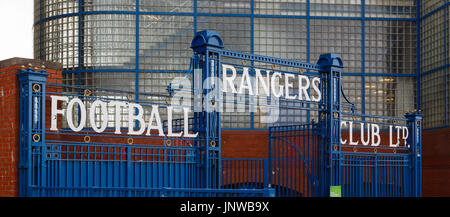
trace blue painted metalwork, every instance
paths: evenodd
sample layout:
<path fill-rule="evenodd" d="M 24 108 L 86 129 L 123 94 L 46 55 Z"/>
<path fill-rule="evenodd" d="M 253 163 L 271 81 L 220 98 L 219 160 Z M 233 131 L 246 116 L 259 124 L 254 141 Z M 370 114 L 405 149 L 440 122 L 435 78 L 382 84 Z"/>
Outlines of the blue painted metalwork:
<path fill-rule="evenodd" d="M 366 89 L 365 80 L 366 75 L 365 68 L 365 22 L 366 18 L 365 17 L 365 0 L 361 0 L 361 4 L 362 22 L 361 20 L 362 28 L 362 41 L 361 45 L 362 53 L 361 59 L 362 57 L 362 65 L 361 90 L 361 98 L 363 102 L 361 105 L 362 114 L 366 112 L 365 103 L 365 93 Z"/>
<path fill-rule="evenodd" d="M 421 117 L 419 113 L 407 114 L 406 119 L 364 115 L 345 112 L 344 109 L 354 107 L 341 103 L 343 61 L 337 54 L 322 54 L 316 64 L 240 52 L 224 49 L 223 41 L 217 32 L 205 30 L 195 34 L 191 44 L 194 54 L 187 76 L 192 76 L 192 92 L 199 95 L 200 103 L 193 106 L 194 116 L 188 119 L 189 130 L 200 133 L 197 138 L 177 138 L 150 136 L 115 135 L 112 128 L 98 135 L 89 127 L 76 133 L 64 128 L 57 131 L 50 131 L 45 124 L 45 106 L 50 94 L 82 99 L 86 103 L 99 99 L 106 101 L 113 100 L 140 104 L 145 107 L 156 105 L 163 107 L 169 106 L 167 99 L 172 98 L 171 85 L 167 95 L 84 87 L 80 85 L 74 86 L 55 83 L 46 83 L 46 73 L 27 69 L 18 74 L 21 87 L 21 121 L 20 196 L 329 196 L 330 186 L 341 185 L 344 196 L 421 196 Z M 283 73 L 300 74 L 292 68 L 308 70 L 304 75 L 320 77 L 321 102 L 314 102 L 281 98 L 279 108 L 306 110 L 318 116 L 318 122 L 306 119 L 306 123 L 285 124 L 277 122 L 269 128 L 269 143 L 267 159 L 221 159 L 221 117 L 219 108 L 223 102 L 221 94 L 221 82 L 210 78 L 221 77 L 221 63 L 233 64 L 237 67 L 264 68 L 261 64 L 272 65 L 272 72 L 277 66 L 291 68 Z M 349 147 L 341 144 L 341 120 L 354 120 L 356 116 L 360 122 L 386 124 L 376 120 L 404 121 L 412 134 L 408 138 L 409 148 L 398 149 L 402 153 L 350 152 Z M 181 130 L 185 120 L 175 118 L 172 122 L 174 130 Z M 128 98 L 133 95 L 152 96 L 152 100 L 144 100 L 150 97 Z M 38 92 L 33 85 L 41 85 Z M 197 86 L 198 79 L 203 86 Z M 164 131 L 168 130 L 166 121 Z M 255 102 L 243 102 L 249 105 Z M 288 103 L 300 103 L 292 106 Z"/>
<path fill-rule="evenodd" d="M 322 157 L 328 156 L 328 161 L 330 170 L 324 170 L 324 176 L 321 181 L 323 186 L 319 191 L 322 196 L 328 194 L 329 190 L 327 186 L 335 186 L 341 184 L 340 175 L 340 161 L 337 162 L 339 165 L 334 165 L 333 158 L 340 158 L 340 142 L 341 136 L 340 132 L 341 104 L 340 95 L 341 85 L 341 70 L 343 67 L 343 63 L 339 56 L 333 54 L 321 55 L 317 63 L 322 67 L 321 74 L 326 78 L 322 85 L 323 99 L 323 109 L 325 110 L 319 112 L 319 127 L 321 131 L 321 145 L 323 150 Z"/>
<path fill-rule="evenodd" d="M 220 122 L 221 116 L 218 109 L 221 107 L 221 83 L 210 78 L 218 78 L 221 74 L 221 66 L 220 68 L 221 53 L 217 51 L 224 47 L 222 40 L 217 32 L 206 30 L 197 33 L 192 41 L 191 46 L 195 54 L 200 56 L 200 59 L 194 67 L 194 74 L 196 69 L 202 71 L 202 79 L 204 87 L 203 88 L 203 97 L 201 105 L 205 105 L 205 109 L 202 111 L 195 112 L 194 119 L 199 121 L 198 126 L 195 126 L 200 132 L 199 136 L 202 143 L 200 146 L 205 153 L 201 162 L 205 168 L 204 180 L 206 188 L 218 188 L 221 186 L 220 181 L 221 162 L 220 158 L 221 142 L 221 126 Z M 193 83 L 192 87 L 195 87 L 195 82 L 193 78 Z"/>
<path fill-rule="evenodd" d="M 448 32 L 447 34 L 448 28 L 448 14 L 447 7 L 445 7 L 444 12 L 444 61 L 446 65 L 449 64 L 448 61 L 448 49 L 447 45 L 448 39 L 447 40 Z M 447 102 L 448 100 L 448 91 L 446 91 L 448 87 L 447 86 L 447 82 L 448 76 L 444 76 L 444 118 L 443 122 L 444 121 L 443 125 L 446 125 L 448 122 L 448 114 L 447 116 L 448 110 Z"/>
<path fill-rule="evenodd" d="M 421 40 L 420 33 L 420 0 L 416 0 L 416 27 L 416 41 L 417 45 L 416 52 L 416 98 L 416 109 L 420 111 L 421 105 L 421 93 L 420 95 L 421 90 L 420 86 L 421 76 L 421 67 L 420 60 L 421 62 L 420 53 L 421 49 L 420 40 Z"/>
<path fill-rule="evenodd" d="M 46 157 L 47 157 L 45 145 L 46 145 L 45 130 L 45 98 L 46 94 L 45 90 L 47 74 L 44 70 L 35 72 L 31 65 L 29 68 L 23 69 L 17 74 L 19 80 L 20 94 L 20 130 L 19 153 L 20 162 L 19 163 L 19 196 L 32 196 L 31 191 L 31 186 L 36 185 L 41 185 L 46 183 Z"/>
<path fill-rule="evenodd" d="M 422 196 L 422 137 L 422 114 L 416 112 L 414 113 L 409 113 L 404 116 L 407 118 L 407 124 L 409 131 L 412 134 L 408 138 L 408 142 L 411 146 L 410 162 L 411 170 L 411 196 Z"/>
<path fill-rule="evenodd" d="M 310 124 L 269 127 L 269 167 L 268 171 L 269 177 L 269 185 L 276 189 L 276 196 L 301 197 L 316 197 L 321 195 L 319 187 L 323 180 L 319 180 L 323 174 L 321 168 L 324 164 L 324 160 L 319 142 L 320 131 L 317 123 Z"/>

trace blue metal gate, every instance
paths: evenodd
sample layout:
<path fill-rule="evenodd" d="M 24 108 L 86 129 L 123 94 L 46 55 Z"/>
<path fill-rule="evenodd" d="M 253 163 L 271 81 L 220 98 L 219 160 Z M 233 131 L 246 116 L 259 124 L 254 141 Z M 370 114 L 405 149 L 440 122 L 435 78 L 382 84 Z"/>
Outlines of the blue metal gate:
<path fill-rule="evenodd" d="M 408 132 L 413 132 L 408 137 L 404 147 L 391 147 L 386 143 L 373 147 L 358 142 L 354 144 L 338 144 L 330 146 L 326 135 L 320 133 L 320 126 L 314 123 L 310 125 L 292 125 L 271 127 L 269 131 L 270 138 L 269 175 L 271 171 L 273 176 L 270 180 L 275 187 L 277 196 L 329 196 L 329 186 L 338 186 L 341 190 L 342 196 L 349 197 L 404 197 L 421 195 L 421 165 L 420 128 L 421 116 L 415 113 L 407 114 L 405 118 L 382 117 L 342 112 L 342 121 L 350 121 L 354 123 L 375 124 L 386 126 L 393 124 L 399 127 L 403 126 L 408 128 Z M 381 129 L 381 133 L 387 134 L 389 129 Z M 341 131 L 348 134 L 348 128 Z M 350 139 L 347 134 L 344 140 Z M 366 135 L 367 142 L 370 136 Z M 356 132 L 361 134 L 361 129 Z M 340 134 L 338 139 L 343 139 Z"/>
<path fill-rule="evenodd" d="M 341 186 L 343 196 L 421 196 L 421 142 L 421 115 L 416 113 L 409 114 L 403 119 L 359 115 L 343 111 L 350 106 L 341 103 L 341 72 L 343 65 L 339 56 L 332 54 L 321 55 L 317 64 L 313 64 L 226 50 L 218 33 L 211 31 L 203 31 L 196 34 L 192 42 L 193 55 L 189 72 L 185 76 L 191 83 L 192 105 L 186 106 L 194 112 L 189 118 L 168 120 L 162 130 L 166 136 L 171 128 L 179 132 L 184 128 L 199 135 L 195 138 L 160 136 L 154 136 L 155 132 L 149 130 L 148 135 L 120 134 L 127 126 L 116 118 L 118 113 L 137 115 L 156 106 L 168 109 L 173 94 L 178 90 L 175 83 L 169 85 L 167 95 L 132 92 L 102 88 L 66 85 L 59 81 L 48 82 L 46 71 L 35 71 L 31 68 L 24 69 L 18 74 L 20 82 L 20 173 L 20 196 L 329 196 L 331 186 Z M 299 111 L 298 119 L 288 120 L 281 119 L 265 124 L 269 131 L 269 153 L 266 159 L 221 159 L 221 123 L 222 107 L 231 104 L 240 104 L 254 112 L 256 107 L 277 108 L 280 114 Z M 239 75 L 249 67 L 253 73 L 254 68 L 296 76 L 302 76 L 306 79 L 314 77 L 320 80 L 318 87 L 322 95 L 315 100 L 279 98 L 269 96 L 263 101 L 246 93 L 237 94 L 239 99 L 223 97 L 221 83 L 216 78 L 223 74 L 222 64 L 233 66 Z M 367 152 L 353 151 L 354 146 L 341 145 L 341 122 L 349 117 L 367 123 L 369 118 L 404 121 L 409 130 L 408 147 L 397 150 L 401 153 L 388 153 Z M 135 106 L 119 110 L 116 103 L 115 112 L 110 113 L 109 107 L 105 107 L 105 115 L 94 109 L 95 115 L 88 117 L 102 123 L 106 116 L 115 116 L 113 128 L 108 122 L 101 133 L 97 132 L 98 126 L 85 126 L 75 132 L 61 119 L 62 115 L 78 125 L 87 119 L 81 108 L 90 109 L 97 99 L 108 103 L 119 102 L 129 105 L 140 104 L 141 108 Z M 68 100 L 78 99 L 76 107 L 72 103 L 73 114 L 50 114 L 49 107 L 54 106 L 53 110 L 67 108 L 69 103 L 53 103 L 54 96 Z M 128 129 L 135 131 L 142 128 L 142 122 L 128 121 Z M 60 129 L 52 130 L 54 123 Z"/>
<path fill-rule="evenodd" d="M 321 156 L 318 137 L 319 133 L 316 122 L 311 124 L 276 126 L 269 128 L 269 159 L 270 165 L 268 169 L 270 176 L 269 180 L 271 184 L 276 190 L 276 196 L 282 196 L 294 197 L 298 196 L 303 197 L 319 196 L 318 192 L 320 172 L 319 168 Z"/>

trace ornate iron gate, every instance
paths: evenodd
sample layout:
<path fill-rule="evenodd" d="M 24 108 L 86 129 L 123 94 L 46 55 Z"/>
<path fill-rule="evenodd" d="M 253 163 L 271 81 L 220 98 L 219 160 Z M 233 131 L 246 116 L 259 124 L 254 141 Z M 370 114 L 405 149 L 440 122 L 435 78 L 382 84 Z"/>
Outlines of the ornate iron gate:
<path fill-rule="evenodd" d="M 330 186 L 341 186 L 343 196 L 421 196 L 421 190 L 421 122 L 421 117 L 419 113 L 408 114 L 405 119 L 359 115 L 352 112 L 346 114 L 345 109 L 351 106 L 341 103 L 341 71 L 344 65 L 338 55 L 332 54 L 321 55 L 317 64 L 313 64 L 239 52 L 224 49 L 222 40 L 217 32 L 203 31 L 196 34 L 192 42 L 193 55 L 190 69 L 185 78 L 190 80 L 191 105 L 179 108 L 190 108 L 193 113 L 189 118 L 169 119 L 158 133 L 168 135 L 172 130 L 197 133 L 198 137 L 187 137 L 155 136 L 157 129 L 148 130 L 147 135 L 121 134 L 122 127 L 135 132 L 141 130 L 146 121 L 140 122 L 138 115 L 151 108 L 167 108 L 168 118 L 170 102 L 178 88 L 175 82 L 168 86 L 169 94 L 163 95 L 69 85 L 56 81 L 48 81 L 46 71 L 35 71 L 30 68 L 22 70 L 19 74 L 21 96 L 20 101 L 20 196 L 276 196 L 330 196 Z M 256 108 L 269 108 L 268 119 L 278 111 L 278 116 L 291 112 L 299 112 L 293 120 L 271 120 L 264 124 L 269 130 L 269 147 L 267 159 L 221 159 L 221 115 L 227 112 L 221 110 L 229 104 L 240 104 L 254 112 Z M 222 95 L 220 76 L 227 73 L 223 71 L 224 64 L 229 66 L 242 76 L 257 69 L 265 70 L 268 76 L 276 71 L 284 73 L 287 77 L 298 76 L 305 80 L 316 80 L 317 90 L 315 94 L 301 89 L 286 92 L 285 96 L 305 94 L 305 98 L 276 97 L 271 94 L 262 99 L 246 92 L 235 94 L 231 97 Z M 369 123 L 367 119 L 376 118 L 391 121 L 404 121 L 410 133 L 407 139 L 409 146 L 401 149 L 378 148 L 369 148 L 372 153 L 351 149 L 357 147 L 341 145 L 341 123 L 349 118 L 354 121 L 355 116 L 360 123 Z M 84 128 L 79 126 L 87 120 L 82 109 L 92 109 L 94 115 L 87 118 L 101 123 L 100 127 L 87 124 Z M 53 114 L 53 110 L 61 110 L 70 106 L 73 112 L 64 116 L 72 125 L 68 126 L 61 118 L 61 113 Z M 120 112 L 136 118 L 124 125 L 117 117 Z M 115 104 L 115 112 L 110 113 L 110 103 L 104 108 L 97 100 Z M 114 116 L 114 127 L 109 126 L 110 118 L 103 127 L 105 116 Z M 81 129 L 72 132 L 73 125 L 78 125 Z M 128 110 L 124 108 L 119 109 L 120 105 L 128 105 Z M 398 153 L 386 153 L 395 149 Z M 266 117 L 260 112 L 258 118 Z M 54 98 L 61 99 L 55 104 Z"/>

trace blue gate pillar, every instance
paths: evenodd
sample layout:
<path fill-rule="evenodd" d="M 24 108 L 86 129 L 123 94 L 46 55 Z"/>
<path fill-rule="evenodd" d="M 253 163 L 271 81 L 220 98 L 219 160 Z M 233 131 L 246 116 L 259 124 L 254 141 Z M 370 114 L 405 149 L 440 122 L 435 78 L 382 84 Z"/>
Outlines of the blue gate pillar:
<path fill-rule="evenodd" d="M 199 56 L 199 63 L 194 68 L 194 73 L 202 73 L 193 76 L 193 87 L 195 88 L 196 79 L 201 79 L 201 85 L 202 97 L 200 105 L 201 110 L 194 111 L 194 118 L 199 135 L 199 139 L 201 152 L 200 154 L 201 164 L 204 169 L 202 180 L 202 186 L 206 188 L 220 188 L 221 166 L 220 152 L 221 146 L 221 118 L 220 114 L 221 102 L 221 83 L 219 78 L 221 74 L 221 49 L 223 49 L 223 42 L 218 32 L 206 30 L 196 33 L 192 41 L 191 46 L 195 54 Z"/>
<path fill-rule="evenodd" d="M 407 118 L 407 125 L 409 133 L 407 140 L 407 144 L 411 146 L 410 148 L 411 152 L 410 161 L 411 179 L 410 183 L 411 183 L 411 196 L 418 197 L 422 196 L 422 145 L 421 141 L 422 131 L 422 114 L 418 112 L 411 112 L 413 113 L 408 113 L 404 116 Z"/>
<path fill-rule="evenodd" d="M 343 184 L 341 175 L 340 174 L 340 155 L 341 147 L 340 143 L 341 137 L 341 97 L 340 93 L 341 87 L 341 72 L 343 67 L 343 63 L 339 55 L 335 54 L 321 54 L 317 63 L 320 67 L 321 81 L 322 100 L 319 105 L 320 106 L 319 119 L 319 126 L 321 130 L 321 151 L 320 156 L 322 160 L 320 163 L 321 170 L 319 174 L 321 186 L 322 186 L 319 190 L 320 196 L 328 196 L 330 191 L 330 186 L 340 186 Z"/>
<path fill-rule="evenodd" d="M 46 71 L 38 69 L 35 71 L 30 64 L 28 68 L 23 67 L 17 75 L 19 80 L 20 94 L 20 127 L 19 158 L 19 196 L 32 196 L 30 186 L 40 186 L 41 184 L 46 182 L 45 166 L 45 148 L 43 148 L 45 144 L 45 87 L 47 75 Z"/>

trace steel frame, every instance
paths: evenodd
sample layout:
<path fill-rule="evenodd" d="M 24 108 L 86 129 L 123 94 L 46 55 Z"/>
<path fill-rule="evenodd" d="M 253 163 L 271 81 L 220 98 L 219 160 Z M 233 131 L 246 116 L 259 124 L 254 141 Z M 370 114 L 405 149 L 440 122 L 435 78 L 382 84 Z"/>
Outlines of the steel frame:
<path fill-rule="evenodd" d="M 140 6 L 139 0 L 136 0 L 136 11 L 84 11 L 83 6 L 84 0 L 78 0 L 79 12 L 65 14 L 43 18 L 41 10 L 39 17 L 41 18 L 33 25 L 38 25 L 44 22 L 65 17 L 79 17 L 78 21 L 79 29 L 83 28 L 83 17 L 87 15 L 98 14 L 123 14 L 136 15 L 136 69 L 110 69 L 106 70 L 88 69 L 83 68 L 82 49 L 78 49 L 78 68 L 74 70 L 68 70 L 63 73 L 74 73 L 78 75 L 78 83 L 81 84 L 81 73 L 86 72 L 99 72 L 106 71 L 114 73 L 115 71 L 120 72 L 136 72 L 135 92 L 139 92 L 139 72 L 172 72 L 174 71 L 143 70 L 139 68 L 139 15 L 169 15 L 190 16 L 194 16 L 194 25 L 193 32 L 197 33 L 197 16 L 211 16 L 244 17 L 250 18 L 251 24 L 251 49 L 250 53 L 254 55 L 254 18 L 285 18 L 306 19 L 307 23 L 307 62 L 310 62 L 310 19 L 317 19 L 346 20 L 360 20 L 362 23 L 362 66 L 362 73 L 340 73 L 344 76 L 361 76 L 362 82 L 361 97 L 362 109 L 361 113 L 365 113 L 365 78 L 369 76 L 416 77 L 416 110 L 421 110 L 420 87 L 420 79 L 421 75 L 435 72 L 440 69 L 447 68 L 450 66 L 448 63 L 426 72 L 420 72 L 420 21 L 426 18 L 440 10 L 447 8 L 450 3 L 448 2 L 436 9 L 422 16 L 420 13 L 420 0 L 416 0 L 416 18 L 378 18 L 365 16 L 365 0 L 361 0 L 361 17 L 355 17 L 318 16 L 310 16 L 310 0 L 306 0 L 306 15 L 302 16 L 288 15 L 270 15 L 256 14 L 254 10 L 255 6 L 254 0 L 250 0 L 251 8 L 250 13 L 246 14 L 207 13 L 199 13 L 197 9 L 198 7 L 197 0 L 193 0 L 194 7 L 192 12 L 145 12 L 139 10 Z M 407 22 L 416 22 L 417 30 L 417 59 L 416 74 L 411 74 L 369 73 L 365 73 L 365 35 L 365 20 L 409 21 Z M 83 34 L 78 35 L 78 48 L 83 48 Z M 42 51 L 37 58 L 43 59 Z M 252 127 L 243 129 L 255 129 L 252 123 Z M 227 128 L 229 130 L 242 128 Z M 254 116 L 252 115 L 252 121 Z"/>

